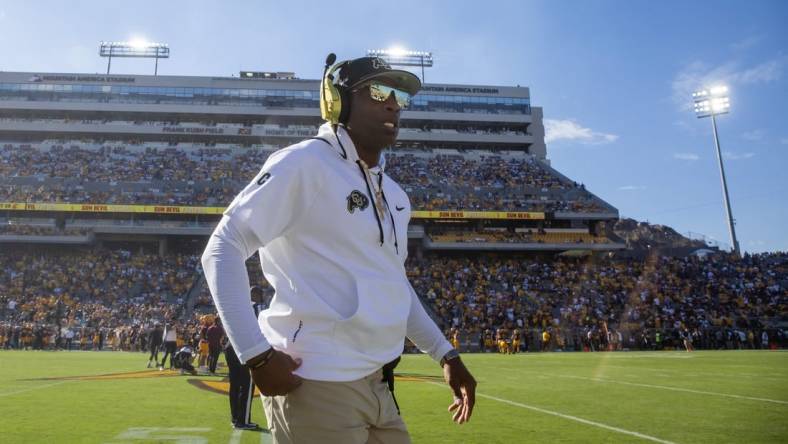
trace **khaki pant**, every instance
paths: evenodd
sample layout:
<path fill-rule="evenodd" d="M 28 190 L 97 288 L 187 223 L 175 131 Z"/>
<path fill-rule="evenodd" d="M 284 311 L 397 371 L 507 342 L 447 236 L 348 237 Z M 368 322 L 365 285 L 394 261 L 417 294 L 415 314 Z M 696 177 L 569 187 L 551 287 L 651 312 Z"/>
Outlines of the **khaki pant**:
<path fill-rule="evenodd" d="M 270 430 L 275 444 L 365 444 L 369 443 L 382 444 L 407 444 L 411 442 L 405 424 L 397 412 L 392 396 L 385 382 L 382 382 L 382 372 L 378 371 L 360 380 L 348 382 L 332 382 L 304 380 L 301 386 L 286 396 L 263 397 L 263 403 Z"/>

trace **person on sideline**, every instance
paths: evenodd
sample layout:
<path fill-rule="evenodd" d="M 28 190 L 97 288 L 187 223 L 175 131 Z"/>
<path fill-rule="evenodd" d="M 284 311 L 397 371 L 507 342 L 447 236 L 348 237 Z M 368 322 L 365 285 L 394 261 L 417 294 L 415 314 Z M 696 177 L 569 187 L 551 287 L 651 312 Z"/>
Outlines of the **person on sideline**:
<path fill-rule="evenodd" d="M 380 152 L 396 143 L 401 113 L 422 85 L 417 77 L 410 72 L 394 70 L 380 58 L 366 57 L 334 64 L 333 53 L 326 61 L 326 72 L 321 89 L 321 112 L 327 121 L 315 137 L 272 153 L 252 182 L 231 202 L 209 240 L 202 261 L 208 284 L 234 350 L 252 372 L 252 378 L 262 393 L 274 443 L 407 443 L 411 442 L 393 395 L 393 368 L 403 350 L 406 337 L 440 364 L 455 397 L 449 408 L 458 424 L 469 421 L 474 407 L 476 381 L 435 323 L 430 319 L 407 278 L 404 265 L 407 254 L 407 230 L 411 209 L 407 194 L 385 172 L 385 161 Z M 258 250 L 263 273 L 276 292 L 269 306 L 257 320 L 249 308 L 249 284 L 245 261 Z"/>

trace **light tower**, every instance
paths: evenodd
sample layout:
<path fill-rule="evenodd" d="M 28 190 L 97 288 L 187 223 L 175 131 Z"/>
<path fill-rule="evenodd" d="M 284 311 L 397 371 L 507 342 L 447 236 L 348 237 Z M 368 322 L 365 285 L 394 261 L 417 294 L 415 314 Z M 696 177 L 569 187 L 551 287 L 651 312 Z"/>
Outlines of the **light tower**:
<path fill-rule="evenodd" d="M 110 71 L 112 57 L 145 58 L 155 58 L 155 64 L 154 75 L 157 75 L 158 65 L 158 59 L 163 58 L 169 58 L 170 54 L 170 49 L 166 43 L 152 43 L 144 41 L 137 40 L 129 42 L 108 42 L 100 41 L 99 56 L 108 58 L 107 75 Z"/>
<path fill-rule="evenodd" d="M 431 52 L 419 51 L 412 51 L 399 48 L 394 48 L 390 49 L 371 49 L 367 51 L 367 55 L 371 57 L 379 57 L 386 61 L 391 65 L 396 66 L 421 66 L 422 78 L 422 82 L 425 82 L 424 67 L 433 67 L 433 56 Z"/>
<path fill-rule="evenodd" d="M 700 118 L 711 117 L 713 134 L 718 162 L 728 223 L 729 231 L 734 253 L 740 257 L 740 250 L 735 231 L 735 222 L 733 217 L 729 199 L 727 184 L 720 147 L 716 123 L 716 115 L 729 113 L 730 107 L 730 103 L 728 95 L 728 88 L 725 86 L 718 86 L 693 92 L 694 107 L 697 117 Z"/>

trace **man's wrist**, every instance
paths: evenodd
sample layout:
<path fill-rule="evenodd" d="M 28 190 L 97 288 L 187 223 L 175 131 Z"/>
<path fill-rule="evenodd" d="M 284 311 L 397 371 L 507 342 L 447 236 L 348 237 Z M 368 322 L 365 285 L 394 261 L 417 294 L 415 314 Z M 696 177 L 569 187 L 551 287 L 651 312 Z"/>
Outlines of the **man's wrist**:
<path fill-rule="evenodd" d="M 459 359 L 460 355 L 458 350 L 452 348 L 452 349 L 445 354 L 441 359 L 439 363 L 441 367 L 445 367 L 443 366 L 450 361 L 457 359 Z"/>

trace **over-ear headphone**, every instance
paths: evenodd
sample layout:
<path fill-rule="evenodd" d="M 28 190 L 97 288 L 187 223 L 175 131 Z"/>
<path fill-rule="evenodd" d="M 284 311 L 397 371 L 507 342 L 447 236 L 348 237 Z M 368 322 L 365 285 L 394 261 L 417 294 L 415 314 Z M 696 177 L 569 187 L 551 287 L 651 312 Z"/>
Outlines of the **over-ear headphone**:
<path fill-rule="evenodd" d="M 343 101 L 345 92 L 339 89 L 334 83 L 334 74 L 350 61 L 341 62 L 331 67 L 336 61 L 336 54 L 330 53 L 326 59 L 320 93 L 320 105 L 321 115 L 323 119 L 335 125 L 341 122 L 343 117 Z"/>

